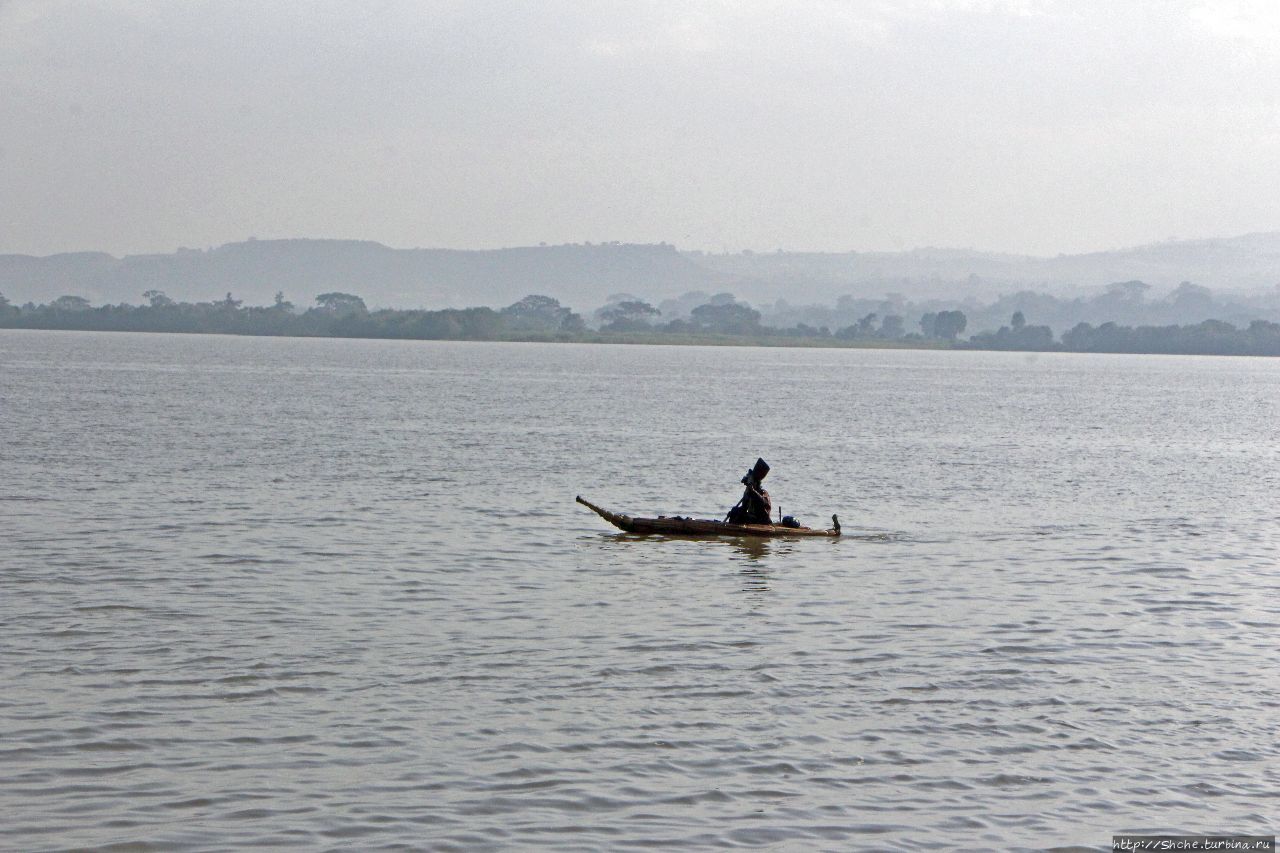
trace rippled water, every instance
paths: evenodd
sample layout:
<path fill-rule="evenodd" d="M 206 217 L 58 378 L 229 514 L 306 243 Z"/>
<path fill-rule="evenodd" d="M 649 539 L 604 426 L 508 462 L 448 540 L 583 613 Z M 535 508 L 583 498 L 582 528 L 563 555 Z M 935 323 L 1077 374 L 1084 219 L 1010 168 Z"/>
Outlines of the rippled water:
<path fill-rule="evenodd" d="M 391 342 L 0 332 L 0 847 L 27 850 L 71 847 L 188 848 L 660 848 L 774 845 L 789 849 L 1108 848 L 1113 831 L 1276 832 L 1280 801 L 1277 731 L 1280 637 L 1280 361 L 1166 357 Z M 816 526 L 838 511 L 848 536 L 838 541 L 699 541 L 624 537 L 572 501 L 576 493 L 629 513 L 719 515 L 737 499 L 737 479 L 758 453 L 770 461 L 774 504 Z"/>

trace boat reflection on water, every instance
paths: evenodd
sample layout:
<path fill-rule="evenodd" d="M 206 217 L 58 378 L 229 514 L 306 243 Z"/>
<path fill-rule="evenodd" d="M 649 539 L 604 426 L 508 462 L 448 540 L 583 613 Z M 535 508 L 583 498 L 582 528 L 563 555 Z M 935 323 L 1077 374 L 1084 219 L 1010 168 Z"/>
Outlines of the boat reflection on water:
<path fill-rule="evenodd" d="M 760 567 L 752 566 L 741 569 L 738 573 L 742 583 L 742 591 L 751 594 L 757 594 L 770 592 L 772 588 L 770 584 L 771 576 L 766 570 Z"/>
<path fill-rule="evenodd" d="M 742 583 L 743 592 L 758 594 L 771 592 L 773 576 L 770 565 L 778 559 L 786 557 L 799 549 L 798 543 L 788 539 L 756 537 L 707 537 L 677 536 L 658 534 L 637 534 L 621 532 L 590 537 L 611 547 L 628 548 L 644 543 L 652 545 L 660 543 L 684 543 L 705 549 L 707 553 L 719 551 L 731 561 L 740 564 L 737 573 Z"/>
<path fill-rule="evenodd" d="M 678 542 L 695 543 L 711 548 L 730 548 L 733 553 L 732 559 L 743 559 L 754 562 L 762 560 L 771 555 L 785 554 L 791 551 L 790 543 L 773 539 L 757 537 L 702 537 L 649 534 L 615 533 L 601 535 L 601 539 L 620 545 L 647 542 Z"/>
<path fill-rule="evenodd" d="M 744 558 L 751 561 L 759 561 L 770 555 L 774 542 L 768 539 L 752 537 L 720 540 L 725 543 L 730 544 L 736 552 Z"/>

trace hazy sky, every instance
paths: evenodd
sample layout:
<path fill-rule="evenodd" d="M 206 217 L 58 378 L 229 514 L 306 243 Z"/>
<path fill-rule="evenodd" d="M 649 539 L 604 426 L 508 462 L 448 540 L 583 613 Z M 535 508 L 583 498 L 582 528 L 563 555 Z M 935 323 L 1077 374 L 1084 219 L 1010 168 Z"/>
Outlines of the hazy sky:
<path fill-rule="evenodd" d="M 0 252 L 46 253 L 85 249 L 130 253 L 285 236 L 366 238 L 401 247 L 488 247 L 586 241 L 671 242 L 687 248 L 872 250 L 938 245 L 1052 254 L 1191 237 L 1280 229 L 1280 5 L 1273 2 L 903 0 L 858 2 L 497 2 L 102 0 L 0 0 Z"/>

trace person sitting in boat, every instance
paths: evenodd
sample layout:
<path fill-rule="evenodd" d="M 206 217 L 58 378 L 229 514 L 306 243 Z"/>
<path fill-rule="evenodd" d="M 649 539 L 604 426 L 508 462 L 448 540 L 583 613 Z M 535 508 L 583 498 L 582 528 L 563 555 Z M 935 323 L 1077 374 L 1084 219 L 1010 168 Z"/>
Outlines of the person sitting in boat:
<path fill-rule="evenodd" d="M 760 457 L 754 467 L 740 480 L 745 488 L 743 496 L 727 515 L 725 520 L 732 524 L 757 524 L 768 525 L 772 523 L 771 515 L 772 509 L 769 494 L 761 484 L 770 469 L 768 464 Z"/>

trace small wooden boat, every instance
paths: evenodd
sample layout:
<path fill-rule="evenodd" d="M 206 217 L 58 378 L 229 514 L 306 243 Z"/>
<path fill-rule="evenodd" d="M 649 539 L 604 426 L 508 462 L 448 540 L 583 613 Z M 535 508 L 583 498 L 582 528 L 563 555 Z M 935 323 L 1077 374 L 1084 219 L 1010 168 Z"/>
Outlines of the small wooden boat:
<path fill-rule="evenodd" d="M 610 512 L 578 496 L 576 501 L 592 510 L 616 527 L 629 533 L 642 534 L 661 534 L 687 536 L 772 537 L 840 537 L 841 528 L 836 514 L 832 516 L 833 525 L 832 529 L 816 529 L 805 527 L 788 527 L 780 525 L 745 524 L 732 524 L 716 520 L 675 517 L 639 518 Z"/>

